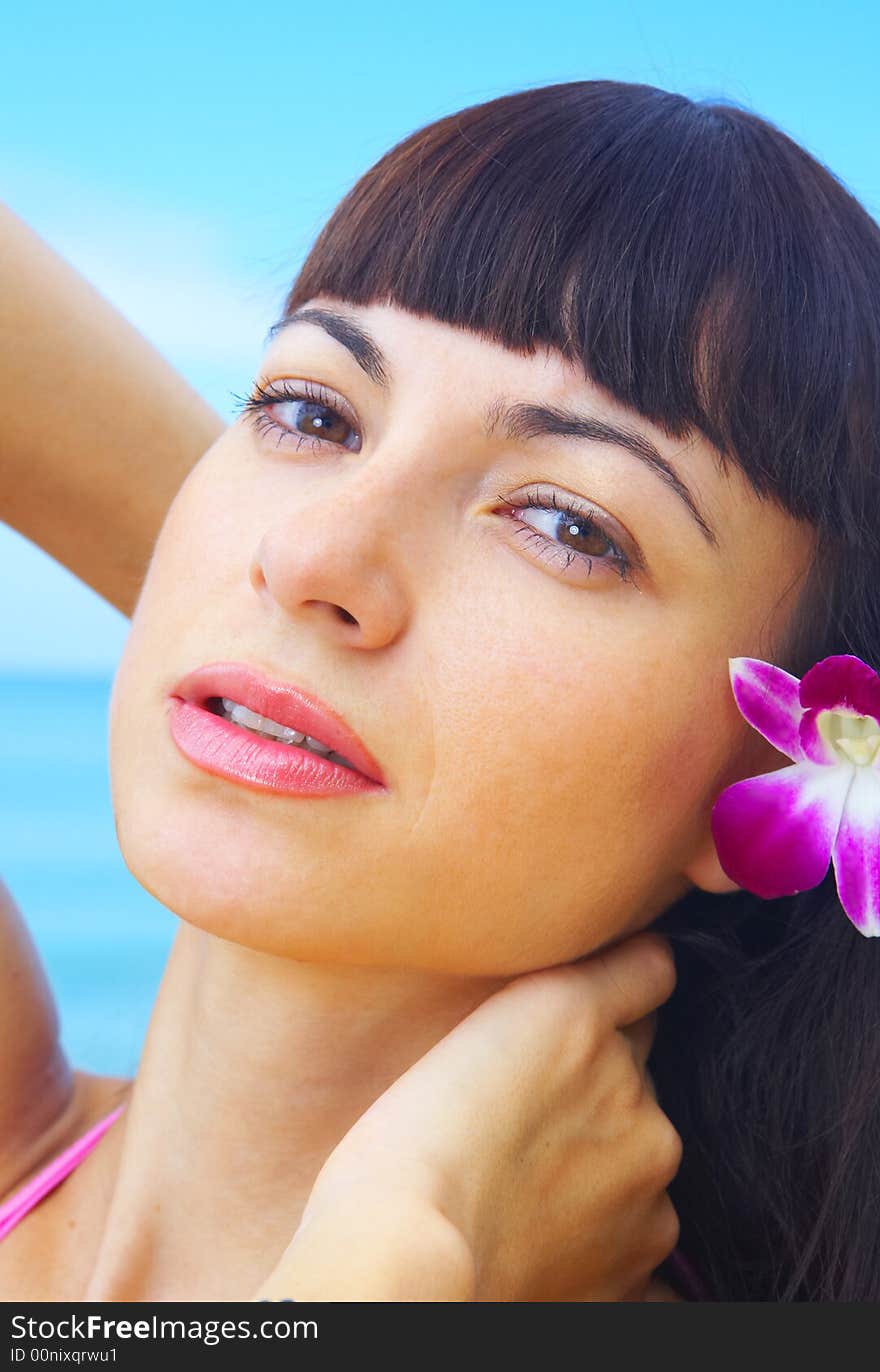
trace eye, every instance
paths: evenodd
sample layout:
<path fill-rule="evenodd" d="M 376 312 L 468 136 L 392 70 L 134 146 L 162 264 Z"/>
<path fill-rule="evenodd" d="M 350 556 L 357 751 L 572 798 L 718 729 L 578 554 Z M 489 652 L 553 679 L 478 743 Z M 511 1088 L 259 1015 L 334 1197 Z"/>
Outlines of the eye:
<path fill-rule="evenodd" d="M 324 386 L 308 381 L 295 381 L 284 378 L 267 384 L 259 380 L 254 383 L 252 394 L 247 397 L 234 396 L 236 412 L 245 415 L 256 431 L 263 434 L 276 433 L 276 446 L 280 446 L 286 437 L 294 440 L 298 451 L 306 441 L 319 444 L 325 442 L 355 450 L 359 440 L 353 425 L 346 416 L 344 403 Z"/>
<path fill-rule="evenodd" d="M 574 497 L 567 496 L 562 501 L 555 490 L 548 493 L 531 490 L 520 500 L 498 496 L 511 520 L 515 511 L 535 512 L 527 517 L 513 521 L 521 525 L 516 533 L 545 560 L 557 566 L 564 572 L 574 563 L 590 577 L 595 563 L 617 574 L 622 581 L 632 581 L 633 573 L 643 568 L 642 557 L 635 551 L 627 552 L 608 529 L 608 517 L 595 507 L 582 506 Z"/>

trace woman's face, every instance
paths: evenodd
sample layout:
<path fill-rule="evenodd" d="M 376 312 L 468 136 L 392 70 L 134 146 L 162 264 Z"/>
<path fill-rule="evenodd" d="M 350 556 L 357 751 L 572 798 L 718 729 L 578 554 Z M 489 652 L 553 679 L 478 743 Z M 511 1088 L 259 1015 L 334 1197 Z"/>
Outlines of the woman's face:
<path fill-rule="evenodd" d="M 290 324 L 271 338 L 260 376 L 272 394 L 306 381 L 327 390 L 325 402 L 282 400 L 234 422 L 193 469 L 167 511 L 114 684 L 110 716 L 111 779 L 119 842 L 130 871 L 166 906 L 199 927 L 253 948 L 305 960 L 412 967 L 465 974 L 508 975 L 573 959 L 648 923 L 691 885 L 730 889 L 713 856 L 710 808 L 724 784 L 784 761 L 742 721 L 729 688 L 728 656 L 767 657 L 787 623 L 812 551 L 811 531 L 754 496 L 737 470 L 723 477 L 705 440 L 679 443 L 612 399 L 554 351 L 517 354 L 478 335 L 388 306 L 356 307 L 325 296 L 308 303 L 350 322 L 348 346 L 314 318 Z M 355 729 L 385 773 L 386 792 L 311 798 L 256 789 L 206 772 L 181 753 L 170 733 L 171 691 L 193 668 L 219 660 L 240 662 L 322 698 Z M 544 432 L 528 412 L 507 437 L 503 406 L 516 404 L 575 411 L 585 422 L 576 436 Z M 653 444 L 718 536 L 713 545 L 671 477 L 648 465 Z M 365 330 L 382 351 L 382 367 L 354 341 Z M 634 564 L 622 580 L 616 551 Z"/>

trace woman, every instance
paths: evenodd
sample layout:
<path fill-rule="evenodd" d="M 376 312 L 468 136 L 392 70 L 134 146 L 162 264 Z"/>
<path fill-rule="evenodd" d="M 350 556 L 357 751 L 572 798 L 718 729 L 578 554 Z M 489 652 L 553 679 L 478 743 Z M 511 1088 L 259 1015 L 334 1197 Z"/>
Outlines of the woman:
<path fill-rule="evenodd" d="M 639 86 L 582 81 L 518 93 L 450 116 L 405 139 L 361 179 L 330 220 L 293 285 L 239 420 L 216 439 L 174 495 L 153 550 L 110 701 L 111 778 L 120 848 L 135 877 L 182 919 L 133 1084 L 116 1084 L 126 1108 L 85 1163 L 0 1249 L 0 1277 L 15 1293 L 114 1299 L 242 1293 L 339 1295 L 308 1274 L 334 1266 L 356 1213 L 388 1232 L 389 1276 L 376 1298 L 428 1288 L 439 1299 L 632 1299 L 650 1294 L 649 1271 L 676 1243 L 668 1209 L 656 1204 L 679 1160 L 643 1078 L 652 1011 L 672 990 L 656 943 L 635 934 L 658 919 L 682 944 L 686 978 L 663 1017 L 653 1064 L 662 1103 L 685 1140 L 674 1196 L 685 1250 L 717 1297 L 848 1299 L 870 1296 L 873 1155 L 871 957 L 827 889 L 769 903 L 737 891 L 715 852 L 709 816 L 720 789 L 781 759 L 738 715 L 727 679 L 730 655 L 760 656 L 794 672 L 834 650 L 880 659 L 871 590 L 879 562 L 866 495 L 876 474 L 878 232 L 868 215 L 808 154 L 755 116 Z M 10 1150 L 9 1189 L 76 1131 L 62 1110 L 64 1075 L 45 1014 L 32 1059 L 11 1068 L 9 1126 L 29 1111 L 29 1142 Z M 314 727 L 348 721 L 329 741 L 349 765 L 291 763 L 243 730 L 292 709 L 285 684 L 327 699 Z M 171 439 L 183 411 L 210 426 L 190 396 L 166 398 L 155 449 L 172 451 L 157 488 L 168 499 L 187 460 Z M 75 562 L 74 542 L 12 482 L 9 521 Z M 88 1283 L 68 1281 L 67 1221 L 87 1226 Z M 91 555 L 90 580 L 127 610 L 104 538 Z M 138 549 L 150 542 L 133 510 L 146 441 L 136 426 L 140 457 L 119 493 Z M 56 508 L 88 508 L 90 483 L 66 464 Z M 858 1262 L 840 1261 L 857 1207 L 865 1243 Z M 62 1082 L 35 1117 L 33 1070 Z M 588 1255 L 608 1249 L 610 1271 L 576 1273 Z M 647 1178 L 644 1145 L 662 1137 L 662 1164 Z M 33 976 L 15 1013 L 31 1016 L 39 993 Z M 846 979 L 847 996 L 831 1014 L 828 990 Z M 78 527 L 106 530 L 106 505 Z M 259 709 L 224 720 L 246 694 Z M 49 1252 L 52 1291 L 35 1289 Z M 641 1261 L 619 1245 L 636 1228 Z M 764 1179 L 767 1119 L 775 1171 Z M 321 795 L 299 791 L 318 766 Z M 397 1260 L 417 1232 L 418 1261 Z M 804 1128 L 820 1101 L 822 1130 Z"/>
<path fill-rule="evenodd" d="M 649 1274 L 674 1242 L 677 1225 L 665 1189 L 681 1155 L 677 1135 L 645 1086 L 652 1010 L 672 989 L 669 952 L 653 937 L 634 939 L 586 964 L 523 977 L 483 1001 L 505 979 L 399 975 L 391 969 L 334 968 L 236 952 L 237 1004 L 221 1008 L 231 1037 L 224 1055 L 221 1029 L 195 1038 L 216 1062 L 214 1071 L 194 1062 L 180 1022 L 169 1054 L 169 1022 L 157 1006 L 135 1084 L 71 1072 L 57 1043 L 58 1017 L 20 916 L 7 893 L 2 912 L 2 1171 L 0 1210 L 0 1288 L 6 1298 L 137 1299 L 274 1297 L 358 1299 L 672 1298 Z M 10 321 L 8 429 L 29 414 L 10 449 L 23 466 L 5 486 L 21 529 L 57 552 L 72 508 L 83 532 L 66 550 L 100 590 L 115 585 L 114 601 L 131 613 L 126 595 L 155 494 L 181 461 L 196 458 L 214 419 L 153 351 L 14 216 L 2 223 Z M 234 945 L 202 936 L 187 952 L 182 939 L 172 960 L 203 959 L 210 941 L 224 957 Z M 167 977 L 160 1005 L 200 1016 L 207 1005 L 185 1005 Z M 48 374 L 59 378 L 52 407 L 28 389 Z M 174 1060 L 190 1079 L 182 1092 L 168 1091 Z M 69 337 L 45 330 L 48 312 L 69 322 Z M 83 404 L 89 378 L 101 386 L 96 404 Z M 105 398 L 111 392 L 118 420 L 108 430 Z M 343 768 L 321 763 L 318 772 L 347 778 Z M 144 394 L 159 395 L 157 415 L 149 414 Z M 178 1124 L 183 1105 L 191 1111 L 191 1130 Z M 160 1157 L 171 1169 L 163 1179 L 152 1170 Z M 197 1003 L 210 981 L 201 967 Z M 112 539 L 103 531 L 122 516 Z"/>

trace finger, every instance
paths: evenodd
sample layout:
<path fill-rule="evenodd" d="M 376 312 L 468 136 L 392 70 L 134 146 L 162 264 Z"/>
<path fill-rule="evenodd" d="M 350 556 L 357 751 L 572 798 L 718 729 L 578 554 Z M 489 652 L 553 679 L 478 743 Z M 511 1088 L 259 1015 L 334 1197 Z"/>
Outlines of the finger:
<path fill-rule="evenodd" d="M 668 941 L 653 933 L 641 932 L 596 953 L 582 965 L 591 969 L 592 990 L 600 1008 L 614 1025 L 620 1027 L 641 1019 L 664 1003 L 674 990 L 676 978 L 674 958 Z"/>
<path fill-rule="evenodd" d="M 621 1028 L 620 1032 L 628 1041 L 632 1049 L 634 1058 L 640 1069 L 644 1070 L 652 1047 L 656 1031 L 657 1019 L 656 1013 L 653 1012 L 643 1018 Z"/>

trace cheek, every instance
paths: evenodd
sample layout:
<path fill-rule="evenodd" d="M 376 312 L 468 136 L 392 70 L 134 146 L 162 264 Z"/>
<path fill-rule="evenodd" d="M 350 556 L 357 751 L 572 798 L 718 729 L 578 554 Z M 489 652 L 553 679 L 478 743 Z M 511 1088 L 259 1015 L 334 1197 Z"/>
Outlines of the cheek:
<path fill-rule="evenodd" d="M 224 608 L 247 581 L 253 542 L 249 537 L 248 492 L 234 487 L 211 449 L 188 475 L 166 513 L 136 605 L 122 665 L 129 679 L 123 695 L 134 711 L 163 698 L 183 670 L 192 664 L 188 656 L 202 639 L 215 644 L 225 631 Z"/>
<path fill-rule="evenodd" d="M 178 492 L 168 511 L 157 542 L 150 568 L 150 580 L 155 586 L 163 610 L 196 600 L 202 606 L 206 598 L 221 593 L 225 584 L 241 577 L 252 551 L 248 538 L 249 520 L 249 496 L 246 488 L 232 482 L 219 461 L 213 462 L 205 458 L 193 470 Z"/>
<path fill-rule="evenodd" d="M 522 629 L 505 642 L 496 635 L 491 652 L 467 653 L 460 634 L 443 660 L 446 689 L 441 708 L 445 746 L 435 749 L 431 787 L 418 809 L 418 824 L 409 832 L 413 866 L 424 877 L 427 856 L 438 890 L 448 892 L 453 869 L 460 908 L 466 909 L 480 938 L 490 939 L 494 963 L 512 971 L 577 957 L 629 927 L 640 912 L 655 913 L 655 903 L 679 876 L 709 782 L 729 746 L 716 728 L 696 729 L 700 653 L 690 660 L 668 649 L 653 662 L 648 640 L 621 648 L 622 639 L 592 635 L 590 651 L 559 650 L 566 634 L 525 641 Z"/>
<path fill-rule="evenodd" d="M 198 641 L 200 624 L 210 634 L 211 614 L 225 594 L 223 581 L 241 573 L 241 558 L 245 557 L 240 500 L 229 500 L 228 487 L 213 478 L 209 452 L 187 476 L 166 513 L 131 620 L 131 626 L 114 680 L 109 707 L 109 748 L 111 788 L 118 819 L 124 820 L 128 810 L 148 810 L 153 788 L 140 786 L 139 777 L 150 777 L 155 766 L 156 730 L 161 732 L 160 748 L 167 743 L 166 696 L 183 671 L 192 665 L 191 654 Z"/>

